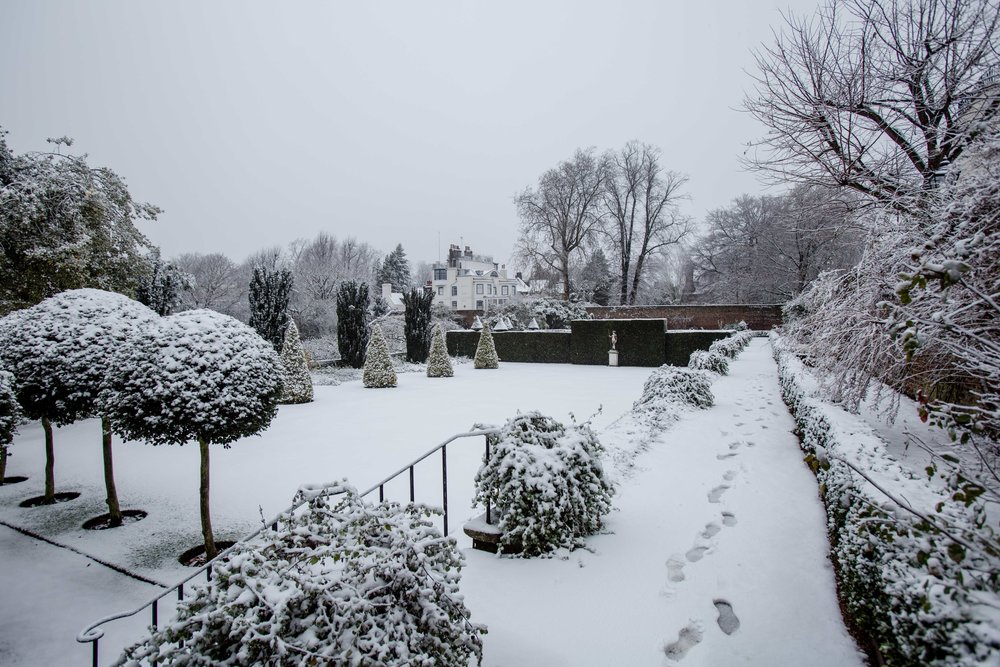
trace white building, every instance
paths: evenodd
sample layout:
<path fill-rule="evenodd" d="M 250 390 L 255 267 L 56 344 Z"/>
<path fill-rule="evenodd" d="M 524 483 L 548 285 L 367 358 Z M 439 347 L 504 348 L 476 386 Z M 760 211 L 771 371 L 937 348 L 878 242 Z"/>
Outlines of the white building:
<path fill-rule="evenodd" d="M 434 294 L 434 304 L 441 304 L 453 310 L 476 310 L 486 312 L 518 298 L 529 288 L 518 275 L 508 278 L 506 266 L 494 262 L 491 257 L 476 256 L 467 245 L 463 251 L 457 244 L 449 247 L 447 263 L 434 263 L 432 280 L 428 283 Z"/>

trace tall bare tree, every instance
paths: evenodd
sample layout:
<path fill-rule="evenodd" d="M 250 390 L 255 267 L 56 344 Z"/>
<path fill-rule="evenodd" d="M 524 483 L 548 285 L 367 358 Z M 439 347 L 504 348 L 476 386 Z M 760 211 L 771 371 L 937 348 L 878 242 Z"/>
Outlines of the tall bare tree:
<path fill-rule="evenodd" d="M 182 308 L 189 309 L 205 308 L 235 316 L 241 309 L 242 303 L 246 298 L 246 286 L 236 264 L 226 256 L 220 253 L 201 254 L 197 253 L 185 253 L 174 259 L 173 264 L 193 277 L 191 288 L 181 294 Z"/>
<path fill-rule="evenodd" d="M 620 299 L 621 304 L 635 304 L 646 263 L 650 257 L 679 242 L 691 232 L 692 221 L 679 213 L 677 203 L 683 196 L 679 191 L 687 183 L 688 177 L 672 171 L 664 171 L 660 164 L 661 151 L 658 147 L 632 140 L 619 151 L 605 156 L 609 166 L 602 202 L 608 224 L 606 230 L 619 261 Z"/>
<path fill-rule="evenodd" d="M 756 89 L 744 99 L 744 108 L 768 128 L 767 136 L 746 152 L 746 163 L 771 174 L 775 180 L 846 186 L 880 202 L 906 211 L 925 199 L 922 195 L 958 156 L 982 122 L 1000 112 L 998 72 L 998 0 L 828 0 L 812 19 L 788 15 L 774 45 L 757 51 Z"/>
<path fill-rule="evenodd" d="M 595 156 L 594 149 L 576 151 L 572 159 L 561 162 L 557 167 L 547 171 L 539 178 L 537 188 L 527 188 L 514 198 L 522 225 L 517 250 L 524 259 L 557 272 L 562 281 L 563 300 L 570 300 L 570 272 L 572 256 L 595 235 L 602 222 L 601 198 L 608 175 L 608 166 L 605 159 Z"/>

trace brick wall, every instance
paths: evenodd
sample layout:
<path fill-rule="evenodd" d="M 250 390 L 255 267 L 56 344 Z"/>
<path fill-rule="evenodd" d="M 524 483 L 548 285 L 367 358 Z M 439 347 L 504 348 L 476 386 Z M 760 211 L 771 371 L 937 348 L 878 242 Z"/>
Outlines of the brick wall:
<path fill-rule="evenodd" d="M 781 305 L 775 304 L 755 305 L 720 304 L 716 305 L 667 305 L 588 307 L 587 311 L 596 319 L 666 318 L 668 329 L 718 329 L 726 325 L 745 321 L 751 330 L 768 330 L 781 324 Z"/>

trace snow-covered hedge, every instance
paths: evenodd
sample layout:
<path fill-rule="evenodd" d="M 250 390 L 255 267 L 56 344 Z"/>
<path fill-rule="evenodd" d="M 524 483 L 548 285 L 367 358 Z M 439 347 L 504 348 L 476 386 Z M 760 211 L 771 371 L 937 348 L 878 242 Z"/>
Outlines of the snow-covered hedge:
<path fill-rule="evenodd" d="M 345 485 L 342 495 L 311 500 L 302 511 L 250 543 L 240 544 L 224 561 L 213 564 L 211 581 L 197 588 L 194 596 L 178 604 L 177 617 L 140 643 L 127 649 L 117 664 L 258 665 L 468 665 L 472 659 L 481 660 L 484 626 L 473 623 L 458 591 L 463 558 L 452 538 L 443 538 L 430 519 L 433 511 L 423 505 L 365 504 L 354 489 Z"/>
<path fill-rule="evenodd" d="M 711 375 L 705 371 L 671 366 L 663 366 L 653 371 L 645 383 L 640 398 L 633 404 L 632 413 L 641 418 L 652 430 L 661 430 L 676 420 L 679 413 L 692 407 L 704 409 L 714 405 L 714 397 L 711 390 Z"/>
<path fill-rule="evenodd" d="M 709 371 L 721 375 L 728 375 L 729 371 L 729 366 L 727 358 L 718 352 L 714 352 L 701 350 L 697 350 L 690 355 L 688 367 L 693 369 Z"/>
<path fill-rule="evenodd" d="M 454 373 L 453 367 L 448 352 L 445 337 L 442 328 L 440 324 L 435 324 L 433 331 L 431 344 L 427 362 L 427 377 L 452 377 Z"/>
<path fill-rule="evenodd" d="M 708 351 L 714 352 L 734 360 L 749 344 L 753 336 L 752 332 L 743 330 L 736 333 L 724 339 L 713 342 Z"/>
<path fill-rule="evenodd" d="M 365 357 L 363 376 L 363 383 L 366 388 L 392 388 L 397 386 L 397 378 L 384 336 L 379 325 L 373 325 L 372 330 Z"/>
<path fill-rule="evenodd" d="M 503 427 L 490 456 L 477 473 L 475 502 L 492 505 L 502 534 L 500 546 L 502 552 L 520 551 L 524 556 L 536 556 L 562 547 L 572 548 L 580 545 L 582 538 L 599 531 L 602 517 L 611 510 L 612 487 L 605 477 L 600 458 L 603 450 L 595 434 L 586 423 L 566 426 L 536 411 L 511 418 Z"/>
<path fill-rule="evenodd" d="M 976 530 L 962 501 L 898 464 L 887 454 L 884 443 L 858 418 L 814 396 L 808 387 L 816 383 L 800 360 L 776 337 L 771 337 L 783 396 L 795 418 L 806 460 L 816 474 L 827 511 L 829 532 L 840 594 L 851 625 L 868 640 L 885 665 L 995 665 L 1000 654 L 1000 570 L 996 549 L 992 555 L 966 548 L 970 543 L 960 537 Z M 943 534 L 944 525 L 951 536 Z"/>

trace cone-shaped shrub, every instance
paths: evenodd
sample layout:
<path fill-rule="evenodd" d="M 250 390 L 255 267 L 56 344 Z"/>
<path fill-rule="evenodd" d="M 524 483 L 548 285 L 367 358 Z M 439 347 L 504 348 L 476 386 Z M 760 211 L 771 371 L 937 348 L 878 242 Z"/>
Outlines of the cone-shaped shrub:
<path fill-rule="evenodd" d="M 284 335 L 280 358 L 282 363 L 283 377 L 283 383 L 281 403 L 291 404 L 306 403 L 313 401 L 313 389 L 312 382 L 298 330 L 294 320 L 290 319 Z"/>
<path fill-rule="evenodd" d="M 491 331 L 489 325 L 484 325 L 479 340 L 474 360 L 474 367 L 477 369 L 497 369 L 500 365 Z"/>
<path fill-rule="evenodd" d="M 397 386 L 397 377 L 392 364 L 385 339 L 379 326 L 375 325 L 372 329 L 370 341 L 367 348 L 363 374 L 363 383 L 366 388 L 391 388 Z"/>
<path fill-rule="evenodd" d="M 427 367 L 427 377 L 452 377 L 454 374 L 452 363 L 448 354 L 445 336 L 440 324 L 434 326 Z"/>

